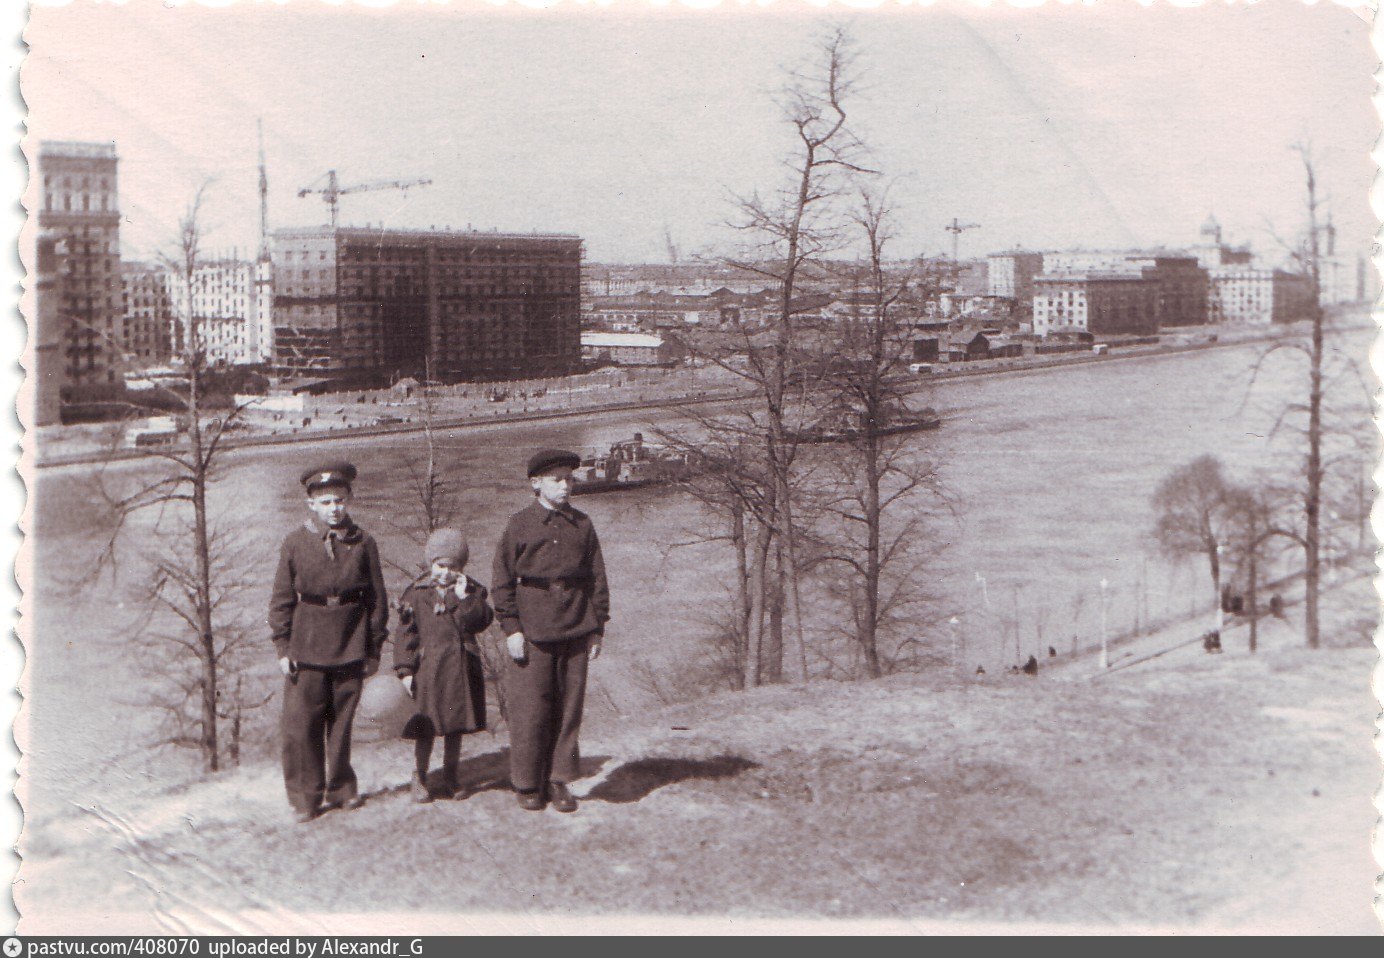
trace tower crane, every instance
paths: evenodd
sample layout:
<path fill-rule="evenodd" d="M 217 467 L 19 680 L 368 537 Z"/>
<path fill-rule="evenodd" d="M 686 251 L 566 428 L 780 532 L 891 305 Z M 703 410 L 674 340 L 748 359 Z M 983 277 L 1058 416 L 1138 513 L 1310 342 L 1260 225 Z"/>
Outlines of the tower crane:
<path fill-rule="evenodd" d="M 338 184 L 337 170 L 332 169 L 325 174 L 326 187 L 315 186 L 323 179 L 319 178 L 312 186 L 302 188 L 297 192 L 300 198 L 313 194 L 320 194 L 329 207 L 332 229 L 337 228 L 339 198 L 344 195 L 361 192 L 389 189 L 398 189 L 406 192 L 410 188 L 429 185 L 432 181 L 427 177 L 404 181 L 375 181 L 343 187 Z"/>
<path fill-rule="evenodd" d="M 959 243 L 960 235 L 965 231 L 980 228 L 980 224 L 968 223 L 960 223 L 958 219 L 954 217 L 951 223 L 945 226 L 944 229 L 952 234 L 953 253 L 952 258 L 953 262 L 959 261 Z"/>

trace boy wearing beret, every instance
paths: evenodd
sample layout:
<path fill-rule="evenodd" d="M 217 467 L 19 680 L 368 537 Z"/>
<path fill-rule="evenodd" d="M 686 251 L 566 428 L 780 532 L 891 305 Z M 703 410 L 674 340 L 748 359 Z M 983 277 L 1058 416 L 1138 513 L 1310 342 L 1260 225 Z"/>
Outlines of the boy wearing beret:
<path fill-rule="evenodd" d="M 382 646 L 387 636 L 388 609 L 377 544 L 347 514 L 357 469 L 348 462 L 323 464 L 301 475 L 306 492 L 308 517 L 283 540 L 267 618 L 279 665 L 285 677 L 281 720 L 283 768 L 287 795 L 297 820 L 303 823 L 332 808 L 356 809 L 362 804 L 350 758 L 351 726 L 364 679 L 377 671 Z"/>
<path fill-rule="evenodd" d="M 583 709 L 588 660 L 597 658 L 609 612 L 609 593 L 600 544 L 589 516 L 571 507 L 572 471 L 581 463 L 576 453 L 545 448 L 529 459 L 527 471 L 535 501 L 511 517 L 497 548 L 492 578 L 495 611 L 505 633 L 510 657 L 505 674 L 511 744 L 511 777 L 521 808 L 540 811 L 549 799 L 559 812 L 575 812 L 577 804 L 567 785 L 578 776 L 578 737 Z"/>

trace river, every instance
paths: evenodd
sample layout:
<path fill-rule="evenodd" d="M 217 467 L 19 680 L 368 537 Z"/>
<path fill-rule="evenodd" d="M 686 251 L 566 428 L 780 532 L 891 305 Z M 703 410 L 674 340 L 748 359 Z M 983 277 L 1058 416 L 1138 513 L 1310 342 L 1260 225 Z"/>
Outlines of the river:
<path fill-rule="evenodd" d="M 1215 453 L 1239 475 L 1285 462 L 1283 445 L 1268 440 L 1274 412 L 1302 376 L 1288 360 L 1269 362 L 1247 402 L 1249 371 L 1265 346 L 1241 345 L 1175 355 L 1121 358 L 1082 366 L 963 379 L 938 387 L 931 399 L 945 417 L 942 429 L 907 440 L 938 463 L 961 511 L 935 533 L 947 547 L 926 578 L 944 598 L 937 622 L 919 623 L 924 639 L 943 651 L 962 645 L 965 668 L 1003 669 L 1018 657 L 1098 641 L 1103 578 L 1111 632 L 1208 601 L 1204 566 L 1168 567 L 1152 547 L 1150 497 L 1163 474 L 1200 453 Z M 92 488 L 90 468 L 44 469 L 32 490 L 33 590 L 28 599 L 31 741 L 50 754 L 80 758 L 91 771 L 100 758 L 136 748 L 148 735 L 139 709 L 166 652 L 150 652 L 133 640 L 146 627 L 139 595 L 151 574 L 138 549 L 156 519 L 139 515 L 126 533 L 119 568 L 92 583 L 81 581 L 98 556 L 106 504 Z M 615 600 L 607 653 L 593 679 L 592 713 L 634 714 L 698 667 L 701 637 L 717 612 L 727 558 L 723 545 L 673 546 L 692 537 L 702 521 L 691 498 L 665 489 L 580 498 L 601 531 Z M 280 537 L 304 513 L 298 472 L 323 458 L 350 457 L 361 470 L 355 519 L 379 536 L 384 555 L 403 565 L 418 561 L 399 526 L 410 506 L 408 458 L 421 454 L 421 438 L 414 434 L 242 449 L 228 454 L 210 503 L 220 523 L 234 531 L 251 557 L 241 599 L 251 630 L 259 630 Z M 677 415 L 661 410 L 469 429 L 443 439 L 446 472 L 458 486 L 461 520 L 472 544 L 472 573 L 488 581 L 490 555 L 506 517 L 528 501 L 522 463 L 539 446 L 600 447 Z M 123 488 L 158 468 L 145 461 L 111 465 L 108 484 Z M 1341 341 L 1363 355 L 1367 332 Z M 265 635 L 264 674 L 273 666 Z"/>

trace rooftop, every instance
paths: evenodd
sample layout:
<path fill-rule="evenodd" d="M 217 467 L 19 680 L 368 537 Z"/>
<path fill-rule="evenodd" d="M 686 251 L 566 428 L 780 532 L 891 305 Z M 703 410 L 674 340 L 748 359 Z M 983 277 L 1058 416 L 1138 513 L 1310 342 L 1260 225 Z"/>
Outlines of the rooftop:
<path fill-rule="evenodd" d="M 661 347 L 664 341 L 660 336 L 649 334 L 631 333 L 583 332 L 581 336 L 581 345 L 593 347 L 633 347 L 654 348 Z"/>
<path fill-rule="evenodd" d="M 39 157 L 48 157 L 97 158 L 117 159 L 115 141 L 96 142 L 76 141 L 60 141 L 44 140 L 39 142 Z"/>
<path fill-rule="evenodd" d="M 366 226 L 350 226 L 334 228 L 329 226 L 313 227 L 290 227 L 273 230 L 273 236 L 275 240 L 327 238 L 335 234 L 344 239 L 366 239 L 376 241 L 417 241 L 432 237 L 441 238 L 468 238 L 476 240 L 553 240 L 580 241 L 581 237 L 574 234 L 546 233 L 503 233 L 496 231 L 437 229 L 401 229 Z"/>

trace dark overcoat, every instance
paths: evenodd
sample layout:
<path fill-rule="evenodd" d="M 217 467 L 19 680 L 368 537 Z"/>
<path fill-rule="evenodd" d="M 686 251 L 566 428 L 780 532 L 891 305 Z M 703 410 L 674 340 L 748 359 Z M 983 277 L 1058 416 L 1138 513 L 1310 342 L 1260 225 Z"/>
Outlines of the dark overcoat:
<path fill-rule="evenodd" d="M 494 621 L 485 586 L 465 576 L 465 598 L 459 598 L 454 586 L 439 587 L 427 578 L 413 583 L 400 598 L 400 619 L 394 646 L 394 668 L 399 677 L 414 676 L 415 713 L 407 722 L 401 734 L 407 739 L 479 731 L 486 728 L 486 706 L 483 669 L 477 637 Z"/>

